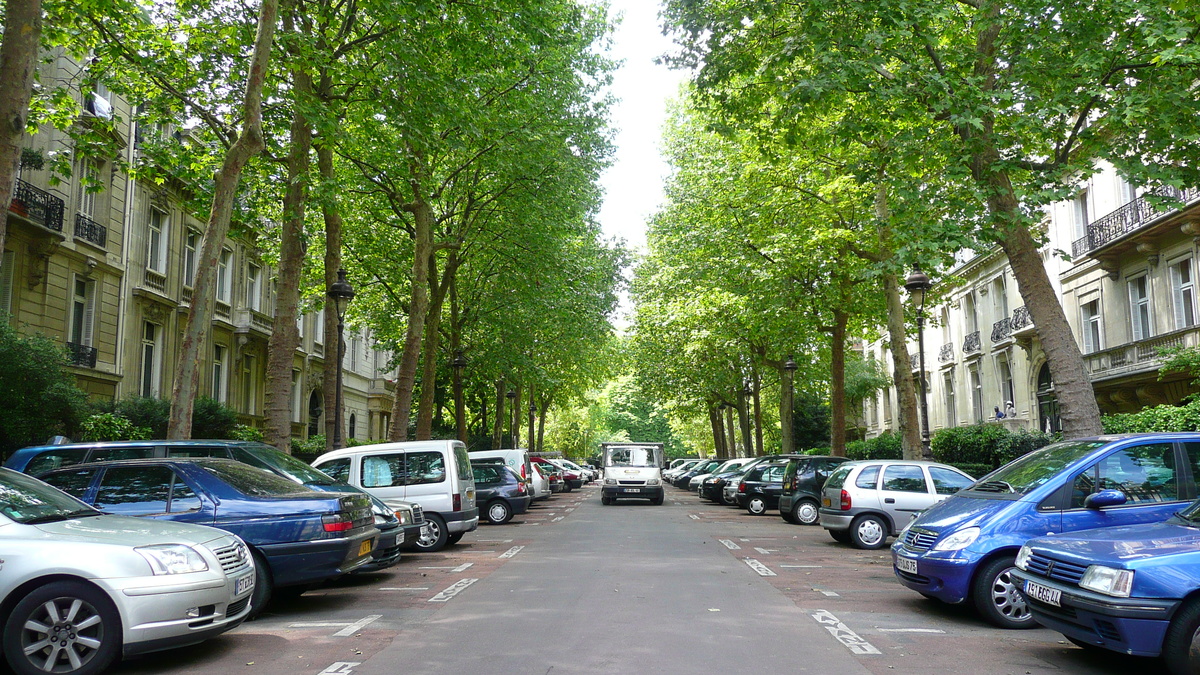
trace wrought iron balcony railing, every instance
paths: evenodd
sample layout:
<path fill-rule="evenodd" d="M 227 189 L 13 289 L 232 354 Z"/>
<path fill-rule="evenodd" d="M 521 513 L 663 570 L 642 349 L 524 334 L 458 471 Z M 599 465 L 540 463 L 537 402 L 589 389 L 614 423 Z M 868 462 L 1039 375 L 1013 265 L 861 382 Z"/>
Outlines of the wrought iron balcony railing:
<path fill-rule="evenodd" d="M 66 345 L 71 363 L 76 366 L 91 368 L 95 368 L 97 360 L 97 348 L 76 343 L 67 342 Z"/>
<path fill-rule="evenodd" d="M 953 343 L 948 343 L 941 346 L 938 357 L 939 361 L 943 363 L 951 361 L 954 359 L 953 347 Z"/>
<path fill-rule="evenodd" d="M 75 236 L 84 240 L 101 248 L 105 248 L 107 237 L 107 228 L 103 225 L 82 214 L 77 214 L 75 222 Z"/>
<path fill-rule="evenodd" d="M 17 179 L 14 185 L 13 196 L 9 207 L 9 211 L 57 232 L 62 232 L 63 224 L 64 204 L 62 200 L 44 191 L 21 179 Z"/>
<path fill-rule="evenodd" d="M 1029 311 L 1024 305 L 1015 309 L 1011 318 L 1010 325 L 1011 332 L 1018 332 L 1022 330 L 1033 326 L 1033 322 Z"/>
<path fill-rule="evenodd" d="M 1086 236 L 1072 243 L 1072 255 L 1078 257 L 1089 253 L 1141 227 L 1158 216 L 1171 211 L 1167 208 L 1154 206 L 1146 199 L 1147 195 L 1176 198 L 1186 203 L 1200 197 L 1200 189 L 1193 188 L 1184 190 L 1171 187 L 1153 189 L 1089 224 L 1086 229 Z"/>
<path fill-rule="evenodd" d="M 965 336 L 962 350 L 964 354 L 972 354 L 980 351 L 981 347 L 981 339 L 979 331 L 975 331 Z"/>
<path fill-rule="evenodd" d="M 990 338 L 992 343 L 996 343 L 1002 341 L 1010 336 L 1012 332 L 1011 321 L 1011 317 L 1006 317 L 993 324 L 992 330 Z"/>

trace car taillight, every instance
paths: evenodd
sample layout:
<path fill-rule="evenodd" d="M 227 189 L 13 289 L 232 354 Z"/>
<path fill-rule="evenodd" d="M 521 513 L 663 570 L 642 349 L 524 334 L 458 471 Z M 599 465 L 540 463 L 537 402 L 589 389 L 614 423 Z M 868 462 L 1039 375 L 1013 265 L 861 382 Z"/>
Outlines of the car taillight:
<path fill-rule="evenodd" d="M 840 498 L 840 510 L 848 510 L 852 507 L 852 502 L 850 494 L 846 490 L 842 490 Z"/>
<path fill-rule="evenodd" d="M 456 512 L 461 510 L 462 496 L 458 493 L 454 493 L 452 501 L 452 511 Z"/>
<path fill-rule="evenodd" d="M 746 491 L 746 485 L 744 481 L 738 483 L 738 492 L 741 493 L 745 493 Z"/>
<path fill-rule="evenodd" d="M 326 532 L 342 532 L 347 531 L 353 528 L 353 522 L 349 515 L 344 513 L 324 515 L 322 518 L 323 528 Z"/>
<path fill-rule="evenodd" d="M 520 482 L 518 485 L 517 492 L 519 494 L 524 494 L 526 491 L 526 486 L 524 482 Z"/>

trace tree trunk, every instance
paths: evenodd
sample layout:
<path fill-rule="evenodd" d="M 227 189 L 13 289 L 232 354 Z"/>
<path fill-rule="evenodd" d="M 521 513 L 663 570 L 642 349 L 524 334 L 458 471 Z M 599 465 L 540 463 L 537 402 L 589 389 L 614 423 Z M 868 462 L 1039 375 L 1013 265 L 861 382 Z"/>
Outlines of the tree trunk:
<path fill-rule="evenodd" d="M 512 400 L 513 409 L 511 412 L 513 419 L 512 438 L 513 448 L 519 448 L 522 429 L 520 412 L 522 409 L 522 400 L 523 388 L 519 385 L 514 388 L 516 395 Z"/>
<path fill-rule="evenodd" d="M 418 192 L 410 208 L 414 216 L 414 250 L 412 290 L 408 325 L 397 378 L 396 397 L 393 413 L 393 425 L 390 436 L 391 441 L 408 441 L 408 430 L 417 368 L 420 360 L 422 339 L 429 302 L 428 292 L 429 282 L 429 259 L 433 252 L 433 217 L 431 207 Z"/>
<path fill-rule="evenodd" d="M 762 416 L 760 392 L 761 378 L 756 368 L 752 373 L 753 409 L 753 417 L 755 432 L 755 452 L 756 456 L 764 456 L 764 443 L 762 423 Z"/>
<path fill-rule="evenodd" d="M 293 119 L 291 125 L 286 187 L 284 196 L 276 300 L 272 333 L 268 341 L 266 379 L 266 399 L 263 441 L 286 452 L 290 452 L 291 426 L 291 392 L 294 355 L 299 342 L 297 327 L 300 281 L 304 258 L 302 243 L 307 201 L 313 132 L 311 124 L 304 113 L 313 92 L 311 75 L 303 69 L 294 69 L 292 73 L 293 97 Z M 335 398 L 324 400 L 325 418 L 332 418 L 337 429 L 342 429 L 335 388 Z M 289 18 L 285 18 L 285 24 L 292 24 Z M 289 33 L 294 28 L 288 25 Z"/>
<path fill-rule="evenodd" d="M 465 415 L 465 405 L 463 397 L 463 377 L 462 368 L 452 367 L 452 393 L 454 400 L 454 409 L 456 436 L 462 443 L 467 443 L 467 433 Z M 449 289 L 451 325 L 450 334 L 451 338 L 450 351 L 451 357 L 457 359 L 462 350 L 461 341 L 461 322 L 458 303 L 456 279 L 451 279 Z"/>
<path fill-rule="evenodd" d="M 736 441 L 736 427 L 734 423 L 734 406 L 728 406 L 725 411 L 725 416 L 724 425 L 726 436 L 726 458 L 732 458 L 739 456 L 739 453 Z"/>
<path fill-rule="evenodd" d="M 429 276 L 432 287 L 425 328 L 424 350 L 424 363 L 416 429 L 416 440 L 429 440 L 432 436 L 432 425 L 437 387 L 437 359 L 440 340 L 440 324 L 442 311 L 448 291 L 454 279 L 458 265 L 457 253 L 452 251 L 448 257 L 440 282 L 437 277 L 436 256 L 431 253 L 429 263 Z"/>
<path fill-rule="evenodd" d="M 173 383 L 171 409 L 167 435 L 170 440 L 190 438 L 195 397 L 199 390 L 201 364 L 205 359 L 215 300 L 215 282 L 219 257 L 227 234 L 235 196 L 243 167 L 264 148 L 261 112 L 262 95 L 278 14 L 278 0 L 262 0 L 259 11 L 257 33 L 242 106 L 243 126 L 236 141 L 227 152 L 214 181 L 214 192 L 193 290 L 193 298 L 186 320 L 177 369 Z M 290 448 L 290 443 L 279 449 L 287 452 Z"/>
<path fill-rule="evenodd" d="M 782 364 L 778 368 L 781 381 L 780 405 L 779 412 L 781 423 L 781 449 L 784 454 L 796 452 L 794 433 L 794 371 L 786 369 Z"/>
<path fill-rule="evenodd" d="M 505 395 L 504 382 L 501 380 L 496 380 L 495 385 L 495 417 L 493 426 L 492 443 L 492 449 L 498 449 L 502 448 L 505 419 Z"/>
<path fill-rule="evenodd" d="M 923 447 L 917 400 L 917 389 L 913 376 L 913 365 L 909 356 L 906 325 L 904 315 L 904 306 L 900 295 L 897 275 L 888 273 L 883 275 L 884 290 L 888 307 L 887 321 L 891 354 L 895 369 L 893 374 L 897 395 L 899 431 L 901 437 L 903 458 L 911 460 L 923 459 Z"/>
<path fill-rule="evenodd" d="M 7 0 L 3 17 L 4 27 L 0 55 L 0 90 L 6 93 L 0 97 L 0 208 L 0 251 L 4 250 L 7 228 L 8 206 L 11 202 L 15 176 L 19 165 L 22 143 L 25 133 L 35 71 L 38 63 L 42 25 L 42 0 Z"/>
<path fill-rule="evenodd" d="M 831 373 L 830 392 L 831 442 L 831 452 L 833 456 L 844 457 L 846 453 L 845 373 L 845 347 L 846 331 L 849 319 L 848 313 L 840 310 L 834 310 L 834 323 L 831 333 L 831 360 L 830 367 Z"/>
<path fill-rule="evenodd" d="M 751 457 L 755 456 L 752 435 L 750 415 L 750 398 L 739 394 L 738 397 L 739 403 L 737 409 L 742 440 L 744 456 Z"/>
<path fill-rule="evenodd" d="M 546 416 L 549 408 L 552 402 L 553 397 L 545 397 L 542 401 L 539 408 L 539 413 L 537 439 L 537 448 L 539 452 L 544 450 L 544 437 Z"/>
<path fill-rule="evenodd" d="M 337 190 L 327 189 L 321 203 L 325 229 L 324 286 L 326 292 L 337 279 L 337 272 L 342 266 L 342 238 L 343 220 L 337 200 Z M 322 390 L 327 410 L 336 397 L 336 378 L 341 365 L 337 356 L 337 315 L 331 303 L 327 301 L 322 317 L 323 321 L 322 329 L 324 350 L 322 373 Z M 323 185 L 327 187 L 337 185 L 334 173 L 332 139 L 322 137 L 317 144 L 318 167 Z M 333 429 L 342 422 L 337 415 L 325 415 L 326 450 L 333 449 Z"/>
<path fill-rule="evenodd" d="M 725 442 L 719 408 L 711 403 L 709 403 L 708 412 L 714 440 L 714 457 L 726 457 L 724 449 Z"/>

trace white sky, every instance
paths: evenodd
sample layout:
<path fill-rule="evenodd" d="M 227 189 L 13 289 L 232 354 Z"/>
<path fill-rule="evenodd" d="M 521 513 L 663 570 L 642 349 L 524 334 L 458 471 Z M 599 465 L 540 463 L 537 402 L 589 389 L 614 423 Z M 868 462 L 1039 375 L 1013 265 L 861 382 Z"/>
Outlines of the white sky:
<path fill-rule="evenodd" d="M 614 74 L 613 93 L 619 100 L 613 112 L 613 122 L 617 130 L 615 163 L 601 178 L 606 197 L 598 217 L 605 235 L 620 237 L 637 249 L 645 248 L 645 221 L 659 206 L 663 197 L 663 182 L 669 169 L 659 154 L 661 128 L 665 120 L 667 100 L 675 95 L 681 82 L 687 79 L 688 72 L 673 70 L 653 62 L 656 58 L 670 51 L 671 41 L 661 33 L 658 20 L 659 3 L 651 0 L 610 0 L 613 15 L 625 15 L 615 35 L 612 56 L 625 64 Z"/>

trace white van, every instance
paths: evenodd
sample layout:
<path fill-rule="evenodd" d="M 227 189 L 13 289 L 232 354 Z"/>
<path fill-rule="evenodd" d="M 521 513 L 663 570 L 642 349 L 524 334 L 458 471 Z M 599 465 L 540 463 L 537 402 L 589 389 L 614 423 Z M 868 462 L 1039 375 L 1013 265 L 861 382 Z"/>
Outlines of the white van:
<path fill-rule="evenodd" d="M 458 440 L 432 440 L 424 441 L 384 443 L 336 450 L 323 454 L 313 462 L 313 466 L 385 500 L 401 499 L 419 504 L 425 512 L 426 527 L 416 545 L 420 551 L 436 551 L 448 544 L 457 543 L 465 533 L 476 530 L 479 519 L 473 475 L 465 445 Z"/>
<path fill-rule="evenodd" d="M 470 460 L 489 459 L 502 459 L 507 466 L 517 472 L 521 479 L 530 480 L 531 472 L 531 461 L 527 449 L 516 449 L 476 450 L 469 451 Z"/>

